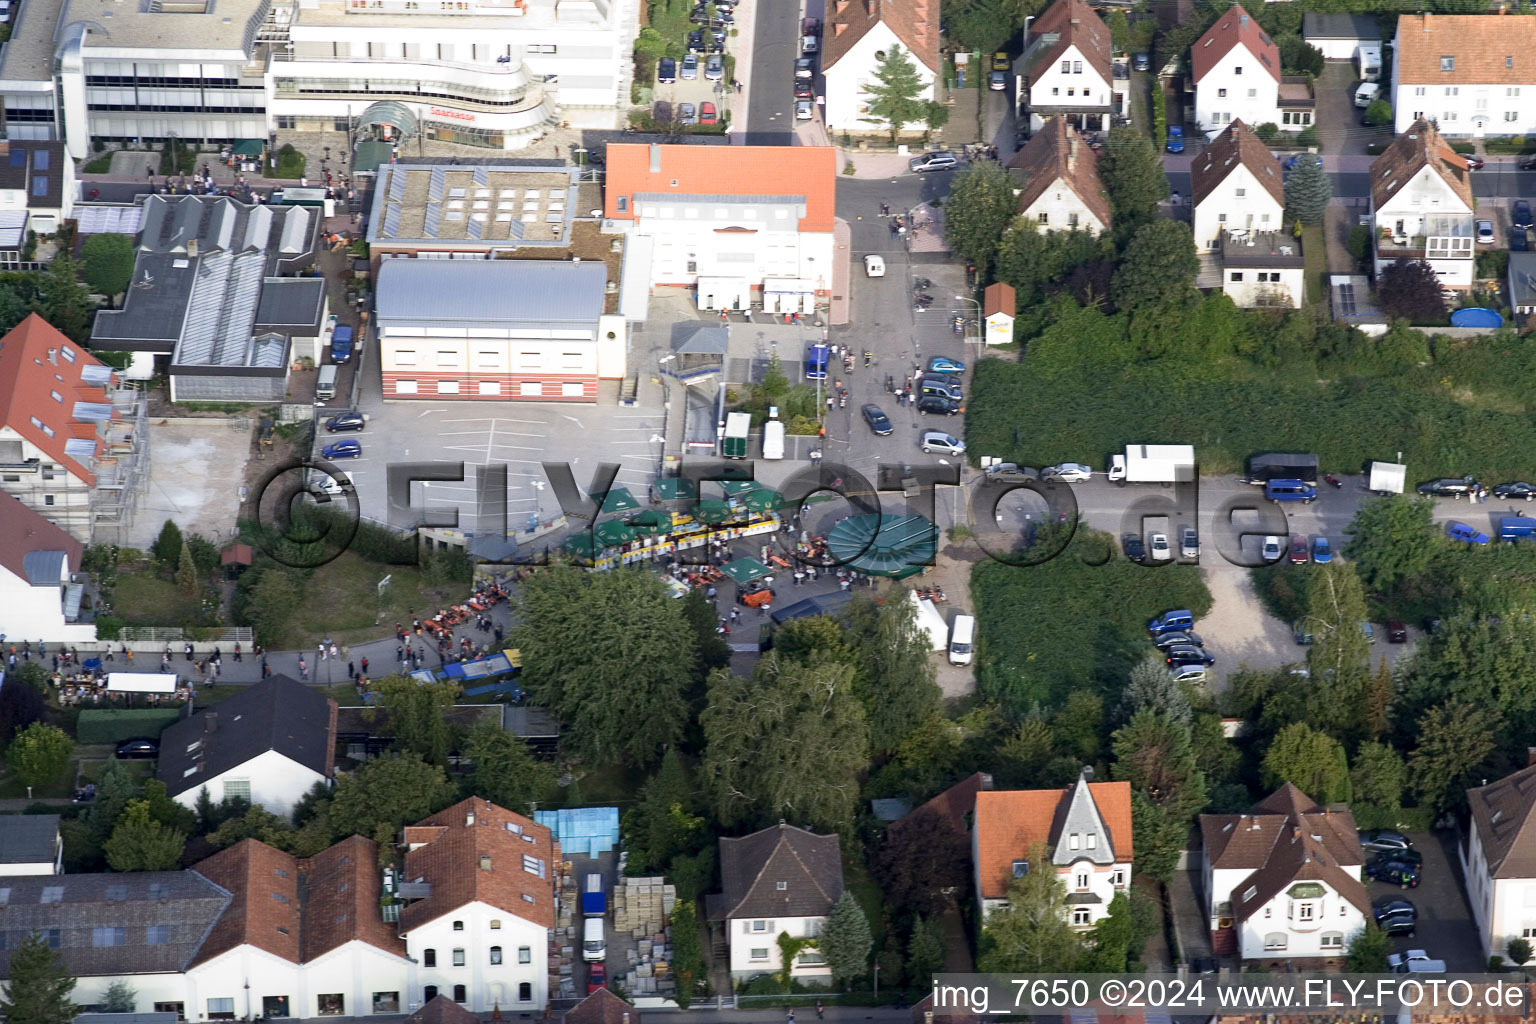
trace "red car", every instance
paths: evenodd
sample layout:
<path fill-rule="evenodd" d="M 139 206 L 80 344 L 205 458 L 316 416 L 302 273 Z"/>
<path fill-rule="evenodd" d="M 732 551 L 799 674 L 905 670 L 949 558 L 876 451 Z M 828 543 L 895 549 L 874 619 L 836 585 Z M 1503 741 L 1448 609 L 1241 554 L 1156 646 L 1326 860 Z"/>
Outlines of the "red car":
<path fill-rule="evenodd" d="M 711 102 L 703 102 L 700 106 L 698 123 L 701 125 L 714 125 L 718 124 L 717 107 Z"/>
<path fill-rule="evenodd" d="M 1289 551 L 1289 561 L 1293 564 L 1307 564 L 1310 560 L 1310 553 L 1307 538 L 1300 535 L 1293 535 L 1290 542 Z"/>
<path fill-rule="evenodd" d="M 589 995 L 601 989 L 606 987 L 606 975 L 604 963 L 594 963 L 590 965 L 587 989 Z"/>

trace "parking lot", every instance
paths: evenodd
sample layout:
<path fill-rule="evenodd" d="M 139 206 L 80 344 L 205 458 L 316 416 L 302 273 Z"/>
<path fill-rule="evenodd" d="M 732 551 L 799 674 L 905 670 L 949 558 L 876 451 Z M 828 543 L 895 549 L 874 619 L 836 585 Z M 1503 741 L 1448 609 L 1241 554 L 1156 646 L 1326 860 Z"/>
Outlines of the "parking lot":
<path fill-rule="evenodd" d="M 1454 836 L 1447 832 L 1406 834 L 1423 857 L 1420 885 L 1406 890 L 1396 886 L 1368 880 L 1366 884 L 1372 902 L 1385 898 L 1410 900 L 1418 911 L 1415 937 L 1396 936 L 1393 940 L 1395 950 L 1424 949 L 1432 959 L 1445 960 L 1449 973 L 1478 973 L 1487 968 L 1472 911 L 1464 896 L 1464 885 Z M 1367 852 L 1367 862 L 1373 857 Z"/>

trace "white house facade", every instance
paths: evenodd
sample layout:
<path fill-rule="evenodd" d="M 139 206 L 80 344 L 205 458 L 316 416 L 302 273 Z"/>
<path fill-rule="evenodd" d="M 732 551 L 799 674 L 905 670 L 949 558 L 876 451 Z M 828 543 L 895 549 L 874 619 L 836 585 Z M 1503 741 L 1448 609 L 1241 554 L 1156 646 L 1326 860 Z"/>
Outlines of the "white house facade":
<path fill-rule="evenodd" d="M 1536 841 L 1528 831 L 1536 810 L 1536 766 L 1529 766 L 1497 781 L 1468 791 L 1471 826 L 1460 850 L 1467 890 L 1485 956 L 1507 956 L 1509 942 L 1517 937 L 1536 942 Z"/>
<path fill-rule="evenodd" d="M 1191 166 L 1194 241 L 1200 249 L 1214 249 L 1220 246 L 1224 232 L 1237 230 L 1266 232 L 1281 229 L 1284 216 L 1284 193 L 1283 174 L 1277 160 L 1245 123 L 1235 122 L 1226 127 L 1220 136 L 1195 158 Z"/>
<path fill-rule="evenodd" d="M 1015 65 L 1020 80 L 1018 114 L 1028 113 L 1031 131 L 1038 132 L 1050 116 L 1063 118 L 1079 131 L 1107 131 L 1112 116 L 1123 109 L 1122 96 L 1117 94 L 1113 75 L 1110 30 L 1101 17 L 1083 0 L 1058 0 L 1031 24 L 1028 44 Z"/>
<path fill-rule="evenodd" d="M 1019 191 L 1019 214 L 1045 232 L 1079 230 L 1098 235 L 1108 229 L 1110 221 L 1109 203 L 1097 168 L 1097 155 L 1081 138 L 1064 116 L 1050 118 L 1009 163 L 1010 170 L 1019 172 L 1023 179 Z"/>
<path fill-rule="evenodd" d="M 1398 19 L 1391 83 L 1395 131 L 1405 134 L 1418 119 L 1432 122 L 1442 136 L 1465 137 L 1524 135 L 1536 131 L 1536 24 L 1526 17 L 1510 17 L 1500 14 L 1407 14 Z"/>
<path fill-rule="evenodd" d="M 939 0 L 829 0 L 822 37 L 821 71 L 825 85 L 822 113 L 827 132 L 874 133 L 890 127 L 884 119 L 870 115 L 868 85 L 875 81 L 880 59 L 899 47 L 911 62 L 923 87 L 918 99 L 937 100 L 935 89 L 939 65 Z M 921 133 L 923 125 L 907 125 L 907 132 Z"/>
<path fill-rule="evenodd" d="M 1222 233 L 1221 241 L 1222 289 L 1238 306 L 1253 308 L 1302 308 L 1305 292 L 1305 267 L 1301 239 L 1289 232 L 1236 229 Z"/>
<path fill-rule="evenodd" d="M 11 641 L 70 643 L 94 642 L 97 637 L 95 624 L 82 609 L 84 581 L 76 576 L 84 549 L 76 539 L 10 494 L 0 492 L 0 618 Z"/>
<path fill-rule="evenodd" d="M 301 763 L 275 750 L 268 750 L 239 765 L 211 777 L 199 779 L 197 785 L 173 796 L 176 802 L 190 809 L 195 808 L 202 791 L 206 790 L 215 804 L 232 797 L 244 798 L 278 815 L 289 815 L 300 798 L 316 784 L 328 782 L 328 774 Z"/>
<path fill-rule="evenodd" d="M 1304 125 L 1282 124 L 1280 105 L 1281 66 L 1278 47 L 1240 5 L 1234 5 L 1193 44 L 1191 56 L 1195 83 L 1195 119 L 1204 131 L 1218 130 L 1236 120 L 1241 120 L 1250 125 L 1273 123 L 1284 129 L 1300 130 Z"/>
<path fill-rule="evenodd" d="M 1433 126 L 1418 120 L 1371 164 L 1371 192 L 1376 275 L 1398 259 L 1421 260 L 1428 262 L 1448 291 L 1470 289 L 1475 271 L 1474 200 L 1466 160 L 1454 152 Z"/>

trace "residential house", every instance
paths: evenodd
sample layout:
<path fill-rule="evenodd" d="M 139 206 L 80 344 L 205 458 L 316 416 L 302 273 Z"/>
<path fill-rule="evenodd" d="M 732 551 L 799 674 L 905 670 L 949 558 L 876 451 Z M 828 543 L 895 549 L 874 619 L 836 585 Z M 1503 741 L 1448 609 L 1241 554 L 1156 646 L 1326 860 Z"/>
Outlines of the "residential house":
<path fill-rule="evenodd" d="M 39 815 L 17 814 L 0 818 L 0 876 L 57 875 L 62 873 L 62 841 L 59 815 Z"/>
<path fill-rule="evenodd" d="M 145 401 L 141 392 L 121 386 L 118 375 L 37 315 L 32 313 L 0 340 L 0 487 L 83 543 L 90 543 L 97 525 L 121 523 L 132 514 L 147 471 L 148 436 Z"/>
<path fill-rule="evenodd" d="M 1508 943 L 1517 937 L 1536 941 L 1536 751 L 1532 751 L 1532 764 L 1499 780 L 1467 791 L 1471 824 L 1460 850 L 1466 886 L 1485 956 L 1508 956 Z"/>
<path fill-rule="evenodd" d="M 96 628 L 90 611 L 82 607 L 88 578 L 77 574 L 84 551 L 79 541 L 10 494 L 0 491 L 0 618 L 11 641 L 66 643 L 96 642 Z"/>
<path fill-rule="evenodd" d="M 1074 783 L 1061 789 L 1011 791 L 979 790 L 975 794 L 972 854 L 982 920 L 1006 904 L 1009 884 L 1031 870 L 1053 870 L 1068 890 L 1069 924 L 1086 929 L 1106 917 L 1114 895 L 1128 891 L 1134 854 L 1131 818 L 1131 789 L 1128 782 L 1091 783 L 1091 769 L 1086 769 Z M 1044 845 L 1049 864 L 1030 864 L 1030 858 L 1036 845 Z"/>
<path fill-rule="evenodd" d="M 1406 14 L 1398 19 L 1391 82 L 1396 131 L 1403 134 L 1421 119 L 1433 124 L 1446 136 L 1525 135 L 1536 131 L 1536 21 L 1525 17 L 1510 17 L 1498 14 Z"/>
<path fill-rule="evenodd" d="M 198 863 L 192 871 L 230 893 L 230 904 L 203 941 L 186 972 L 187 1000 L 193 1017 L 215 1018 L 230 1008 L 242 1019 L 311 1018 L 400 1012 L 413 966 L 405 958 L 405 944 L 380 912 L 382 888 L 376 843 L 354 835 L 309 858 L 299 858 L 248 838 Z"/>
<path fill-rule="evenodd" d="M 868 86 L 875 81 L 880 60 L 897 47 L 906 52 L 922 84 L 919 100 L 938 100 L 940 60 L 940 0 L 830 0 L 825 10 L 820 71 L 824 81 L 823 119 L 828 132 L 872 133 L 889 128 L 888 122 L 870 115 Z M 907 126 L 907 132 L 923 131 L 921 123 Z"/>
<path fill-rule="evenodd" d="M 1223 232 L 1219 243 L 1223 291 L 1240 307 L 1302 308 L 1305 292 L 1305 267 L 1300 236 L 1284 231 L 1236 229 Z"/>
<path fill-rule="evenodd" d="M 1356 58 L 1361 45 L 1380 47 L 1381 37 L 1378 19 L 1374 15 L 1339 13 L 1309 12 L 1303 14 L 1302 35 L 1305 42 L 1317 48 L 1328 61 L 1348 61 Z"/>
<path fill-rule="evenodd" d="M 62 223 L 72 217 L 76 188 L 74 164 L 67 154 L 63 142 L 0 138 L 0 231 L 19 229 L 23 237 L 29 229 L 41 236 L 55 234 Z M 9 252 L 9 246 L 0 246 Z"/>
<path fill-rule="evenodd" d="M 1031 131 L 1038 132 L 1050 117 L 1068 122 L 1079 131 L 1108 131 L 1112 116 L 1125 110 L 1125 79 L 1116 79 L 1113 73 L 1111 35 L 1107 24 L 1085 0 L 1058 0 L 1032 22 L 1022 57 L 1014 63 L 1018 82 L 1018 116 L 1028 113 Z"/>
<path fill-rule="evenodd" d="M 1347 808 L 1322 808 L 1288 782 L 1245 814 L 1201 815 L 1203 890 L 1207 900 L 1213 949 L 1219 955 L 1237 955 L 1246 960 L 1269 960 L 1278 963 L 1342 957 L 1347 942 L 1372 918 L 1369 897 L 1361 879 L 1363 859 L 1353 816 Z"/>
<path fill-rule="evenodd" d="M 836 272 L 833 237 L 837 158 L 833 147 L 766 147 L 611 144 L 607 151 L 604 208 L 608 229 L 628 233 L 623 260 L 625 282 L 695 289 L 701 309 L 746 310 L 755 300 L 771 312 L 814 312 L 818 297 L 829 297 Z M 882 0 L 872 0 L 877 11 L 897 6 Z M 825 36 L 828 53 L 833 52 L 835 40 L 830 32 Z M 900 8 L 909 13 L 914 4 L 906 3 Z"/>
<path fill-rule="evenodd" d="M 563 1024 L 641 1024 L 641 1011 L 605 987 L 587 996 L 565 1013 Z"/>
<path fill-rule="evenodd" d="M 1432 124 L 1418 119 L 1371 164 L 1371 195 L 1376 275 L 1397 259 L 1427 260 L 1447 290 L 1467 290 L 1472 284 L 1475 266 L 1474 198 L 1471 187 L 1470 171 L 1464 158 L 1454 152 Z"/>
<path fill-rule="evenodd" d="M 1016 293 L 1013 287 L 1004 282 L 995 282 L 983 291 L 982 312 L 984 320 L 984 338 L 987 345 L 1012 343 L 1016 313 Z"/>
<path fill-rule="evenodd" d="M 1536 314 L 1536 253 L 1526 252 L 1511 252 L 1509 256 L 1508 271 L 1509 302 L 1514 313 L 1524 316 Z"/>
<path fill-rule="evenodd" d="M 1065 116 L 1051 118 L 1008 163 L 1008 167 L 1023 178 L 1018 198 L 1020 215 L 1039 226 L 1042 231 L 1082 230 L 1098 236 L 1110 226 L 1110 205 L 1098 173 L 1097 155 L 1081 138 Z M 1058 5 L 1081 0 L 1059 0 Z"/>
<path fill-rule="evenodd" d="M 1209 136 L 1237 119 L 1252 125 L 1275 124 L 1285 130 L 1299 131 L 1311 123 L 1310 109 L 1303 118 L 1281 113 L 1282 68 L 1278 47 L 1243 7 L 1234 4 L 1193 45 L 1191 55 L 1195 93 L 1195 120 Z"/>
<path fill-rule="evenodd" d="M 782 969 L 778 938 L 783 933 L 795 938 L 813 938 L 819 935 L 829 913 L 844 890 L 838 835 L 817 835 L 784 822 L 742 838 L 722 838 L 719 842 L 722 892 L 705 897 L 708 921 L 722 925 L 729 948 L 729 962 L 732 979 L 743 980 Z M 790 972 L 793 978 L 829 978 L 830 971 L 822 954 L 812 947 L 801 950 Z"/>
<path fill-rule="evenodd" d="M 1244 122 L 1236 121 L 1226 127 L 1219 136 L 1193 160 L 1191 170 L 1194 242 L 1199 249 L 1216 249 L 1221 245 L 1223 233 L 1230 231 L 1274 231 L 1283 228 L 1285 202 L 1283 172 L 1276 158 Z"/>
<path fill-rule="evenodd" d="M 284 675 L 275 675 L 242 690 L 231 698 L 172 723 L 161 735 L 158 774 L 172 799 L 191 809 L 204 790 L 215 804 L 232 797 L 243 798 L 278 815 L 286 815 L 315 784 L 332 781 L 338 705 L 314 689 Z"/>
<path fill-rule="evenodd" d="M 405 940 L 408 957 L 418 965 L 410 989 L 412 1000 L 424 1004 L 441 994 L 476 1013 L 541 1011 L 549 1000 L 549 934 L 556 927 L 560 848 L 547 827 L 479 798 L 469 798 L 404 830 L 405 858 L 395 896 L 406 903 L 398 909 L 398 932 Z"/>

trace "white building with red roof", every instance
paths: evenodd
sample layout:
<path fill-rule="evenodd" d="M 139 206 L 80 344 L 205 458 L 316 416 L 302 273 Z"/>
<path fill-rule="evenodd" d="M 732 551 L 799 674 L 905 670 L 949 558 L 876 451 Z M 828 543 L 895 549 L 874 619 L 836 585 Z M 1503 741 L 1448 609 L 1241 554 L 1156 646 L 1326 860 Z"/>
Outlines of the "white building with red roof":
<path fill-rule="evenodd" d="M 870 114 L 867 87 L 873 81 L 881 59 L 898 47 L 907 55 L 924 87 L 918 99 L 937 99 L 935 82 L 940 68 L 940 0 L 829 0 L 821 45 L 821 70 L 825 85 L 823 119 L 829 132 L 875 133 L 889 127 L 887 122 Z M 926 126 L 920 123 L 906 125 L 906 132 L 921 133 Z M 979 67 L 974 73 L 985 74 Z"/>
<path fill-rule="evenodd" d="M 1239 5 L 1235 4 L 1199 38 L 1191 49 L 1191 64 L 1196 93 L 1195 118 L 1200 127 L 1208 133 L 1220 130 L 1236 119 L 1253 126 L 1271 123 L 1288 130 L 1301 130 L 1305 125 L 1281 124 L 1280 95 L 1282 68 L 1278 47 L 1253 18 Z"/>
<path fill-rule="evenodd" d="M 1116 79 L 1113 74 L 1111 36 L 1107 23 L 1083 0 L 1058 0 L 1032 23 L 1024 53 L 1016 64 L 1019 74 L 1019 114 L 1028 111 L 1031 131 L 1039 132 L 1049 117 L 1058 116 L 1079 131 L 1108 131 L 1111 116 L 1125 111 L 1125 91 L 1128 79 Z"/>
<path fill-rule="evenodd" d="M 697 288 L 700 308 L 740 310 L 759 300 L 771 311 L 812 312 L 817 297 L 832 293 L 834 273 L 847 274 L 847 266 L 834 267 L 836 152 L 832 147 L 786 147 L 613 144 L 607 150 L 604 209 L 605 228 L 627 233 L 624 274 L 627 289 L 640 280 L 650 285 Z"/>
<path fill-rule="evenodd" d="M 0 623 L 10 642 L 91 643 L 97 639 L 95 623 L 82 616 L 83 580 L 77 580 L 83 548 L 80 542 L 8 493 L 0 495 Z"/>

